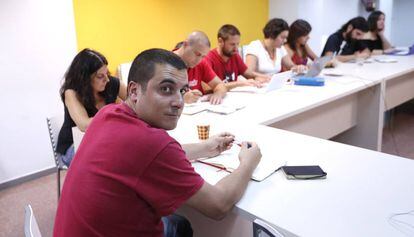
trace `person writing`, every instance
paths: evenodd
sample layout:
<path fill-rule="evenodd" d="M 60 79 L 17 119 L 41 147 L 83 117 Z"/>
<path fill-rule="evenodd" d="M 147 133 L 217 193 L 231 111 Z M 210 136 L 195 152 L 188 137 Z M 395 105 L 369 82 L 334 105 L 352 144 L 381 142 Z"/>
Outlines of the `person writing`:
<path fill-rule="evenodd" d="M 333 34 L 329 36 L 322 53 L 321 56 L 336 55 L 336 59 L 339 61 L 344 62 L 360 58 L 364 59 L 370 56 L 370 52 L 368 48 L 362 44 L 360 40 L 364 37 L 364 33 L 368 32 L 368 25 L 364 17 L 355 17 L 350 20 L 345 24 L 339 30 Z"/>
<path fill-rule="evenodd" d="M 191 165 L 190 160 L 202 157 L 213 157 L 230 148 L 235 137 L 228 133 L 220 134 L 200 143 L 181 145 L 165 132 L 176 127 L 184 105 L 183 96 L 188 88 L 187 66 L 180 57 L 172 52 L 161 49 L 150 49 L 139 54 L 133 61 L 128 78 L 128 95 L 125 103 L 109 105 L 99 111 L 91 122 L 73 161 L 72 166 L 68 171 L 56 215 L 53 235 L 57 237 L 74 236 L 163 236 L 164 230 L 170 223 L 161 221 L 161 217 L 170 215 L 183 204 L 191 207 L 211 218 L 218 219 L 223 218 L 241 198 L 254 171 L 260 160 L 261 155 L 260 150 L 254 142 L 243 142 L 239 155 L 240 165 L 236 170 L 213 185 L 206 182 L 196 173 Z"/>
<path fill-rule="evenodd" d="M 108 104 L 116 102 L 117 98 L 124 100 L 126 97 L 126 86 L 118 79 L 109 75 L 107 66 L 109 62 L 103 55 L 96 51 L 86 48 L 79 52 L 75 57 L 65 75 L 63 85 L 61 86 L 60 93 L 64 106 L 64 121 L 58 137 L 57 150 L 58 155 L 65 165 L 69 166 L 74 154 L 72 127 L 76 126 L 84 133 L 95 115 L 101 108 Z"/>
<path fill-rule="evenodd" d="M 203 88 L 211 88 L 211 92 L 208 97 L 211 104 L 220 104 L 225 96 L 227 91 L 227 90 L 222 81 L 216 75 L 209 65 L 205 62 L 201 60 L 206 56 L 210 49 L 210 42 L 206 34 L 200 31 L 195 31 L 188 35 L 186 40 L 177 44 L 173 52 L 177 54 L 186 64 L 188 68 L 188 77 L 190 90 L 184 94 L 184 99 L 186 103 L 192 103 L 197 102 L 199 98 L 208 92 Z"/>
<path fill-rule="evenodd" d="M 240 31 L 233 25 L 226 24 L 221 27 L 218 32 L 218 47 L 209 52 L 204 60 L 207 62 L 219 78 L 224 82 L 227 89 L 230 90 L 236 87 L 243 86 L 251 86 L 260 87 L 262 82 L 266 82 L 270 80 L 269 76 L 251 71 L 244 63 L 238 52 L 238 48 L 240 43 Z M 243 76 L 245 80 L 239 80 L 239 75 Z"/>

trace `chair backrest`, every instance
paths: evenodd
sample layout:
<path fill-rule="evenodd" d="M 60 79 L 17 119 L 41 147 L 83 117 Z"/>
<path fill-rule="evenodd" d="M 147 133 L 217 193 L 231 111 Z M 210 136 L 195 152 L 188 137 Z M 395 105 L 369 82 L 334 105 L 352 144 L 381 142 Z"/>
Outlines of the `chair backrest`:
<path fill-rule="evenodd" d="M 246 53 L 248 45 L 243 45 L 239 47 L 238 50 L 240 56 L 243 60 L 243 62 L 246 62 Z"/>
<path fill-rule="evenodd" d="M 253 223 L 253 237 L 282 237 L 285 235 L 283 235 L 277 230 L 269 224 L 259 219 L 255 219 Z"/>
<path fill-rule="evenodd" d="M 58 136 L 64 120 L 63 116 L 61 115 L 62 116 L 58 116 L 48 117 L 46 118 L 49 135 L 51 143 L 52 149 L 54 155 L 55 163 L 57 167 L 60 167 L 60 162 L 58 158 L 56 149 L 57 149 Z"/>
<path fill-rule="evenodd" d="M 119 65 L 118 68 L 118 76 L 121 80 L 122 81 L 126 84 L 127 84 L 128 80 L 129 71 L 131 67 L 132 63 L 133 62 L 128 62 L 130 63 L 124 63 Z"/>
<path fill-rule="evenodd" d="M 25 206 L 25 214 L 24 229 L 25 237 L 41 237 L 41 234 L 35 217 L 31 206 L 30 204 L 29 204 Z"/>

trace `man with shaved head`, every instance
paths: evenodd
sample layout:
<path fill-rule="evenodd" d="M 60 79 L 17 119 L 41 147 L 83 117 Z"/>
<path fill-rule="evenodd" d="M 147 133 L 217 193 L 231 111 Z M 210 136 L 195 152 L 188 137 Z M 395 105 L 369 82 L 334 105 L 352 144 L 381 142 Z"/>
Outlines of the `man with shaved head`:
<path fill-rule="evenodd" d="M 220 104 L 225 96 L 227 91 L 227 90 L 223 82 L 217 76 L 208 64 L 201 60 L 206 56 L 210 49 L 210 42 L 206 34 L 200 31 L 194 31 L 189 35 L 185 41 L 179 43 L 173 51 L 183 60 L 188 68 L 188 81 L 190 89 L 184 96 L 185 103 L 195 103 L 206 92 L 203 88 L 203 83 L 209 86 L 208 87 L 212 89 L 212 93 L 209 97 L 210 104 Z"/>

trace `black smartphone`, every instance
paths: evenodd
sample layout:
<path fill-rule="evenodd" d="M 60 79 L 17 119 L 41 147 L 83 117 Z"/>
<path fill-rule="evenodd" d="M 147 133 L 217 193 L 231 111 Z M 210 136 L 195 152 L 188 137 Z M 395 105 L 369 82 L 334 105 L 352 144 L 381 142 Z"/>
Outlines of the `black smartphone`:
<path fill-rule="evenodd" d="M 310 166 L 282 166 L 281 168 L 285 174 L 288 180 L 289 179 L 322 179 L 326 178 L 327 174 L 320 166 L 316 165 L 312 165 Z"/>

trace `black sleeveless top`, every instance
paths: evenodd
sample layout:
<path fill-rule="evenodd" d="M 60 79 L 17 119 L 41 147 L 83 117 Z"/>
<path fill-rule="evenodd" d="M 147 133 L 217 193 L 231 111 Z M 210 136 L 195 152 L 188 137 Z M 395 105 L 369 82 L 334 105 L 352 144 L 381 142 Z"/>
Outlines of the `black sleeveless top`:
<path fill-rule="evenodd" d="M 73 143 L 72 127 L 77 126 L 73 120 L 70 116 L 68 109 L 64 103 L 64 122 L 60 131 L 58 138 L 57 148 L 57 152 L 61 154 L 65 154 L 67 150 Z M 113 77 L 109 76 L 109 81 L 106 85 L 105 89 L 102 93 L 104 97 L 105 103 L 106 104 L 114 103 L 116 101 L 119 91 L 120 86 L 120 82 L 118 78 Z M 92 108 L 85 108 L 89 117 L 93 117 L 99 111 L 95 106 Z"/>
<path fill-rule="evenodd" d="M 383 46 L 381 38 L 377 35 L 377 39 L 375 40 L 362 40 L 362 43 L 372 51 L 377 49 L 378 50 L 383 50 Z"/>

